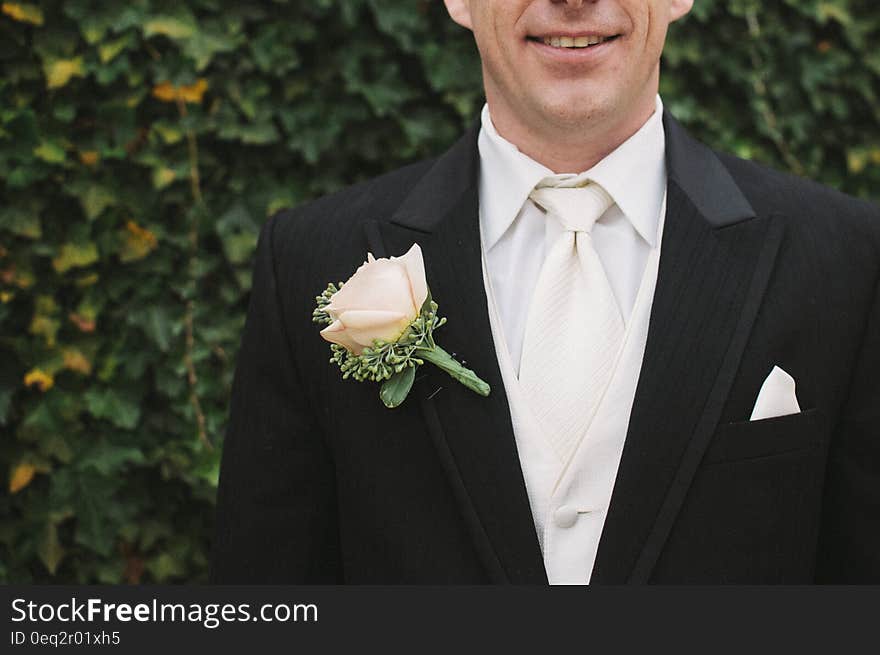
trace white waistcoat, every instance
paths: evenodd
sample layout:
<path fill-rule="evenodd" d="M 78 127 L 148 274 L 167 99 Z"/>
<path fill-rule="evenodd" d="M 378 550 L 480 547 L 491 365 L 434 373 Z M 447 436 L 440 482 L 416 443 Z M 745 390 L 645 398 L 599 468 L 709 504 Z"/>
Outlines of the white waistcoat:
<path fill-rule="evenodd" d="M 577 448 L 567 462 L 562 462 L 549 445 L 522 394 L 508 351 L 487 268 L 485 249 L 481 245 L 483 272 L 492 335 L 506 393 L 520 462 L 548 578 L 551 584 L 589 584 L 621 456 L 643 358 L 657 277 L 666 203 L 664 197 L 659 224 L 657 245 L 649 255 L 615 368 L 592 422 Z"/>

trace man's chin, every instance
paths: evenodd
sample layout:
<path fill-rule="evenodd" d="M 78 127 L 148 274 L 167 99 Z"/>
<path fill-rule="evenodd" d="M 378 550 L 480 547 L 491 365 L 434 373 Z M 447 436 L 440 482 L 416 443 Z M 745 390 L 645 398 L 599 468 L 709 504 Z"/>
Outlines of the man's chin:
<path fill-rule="evenodd" d="M 592 94 L 585 96 L 576 96 L 566 95 L 556 98 L 544 98 L 540 111 L 545 122 L 552 125 L 567 129 L 586 128 L 603 120 L 609 115 L 607 104 Z"/>

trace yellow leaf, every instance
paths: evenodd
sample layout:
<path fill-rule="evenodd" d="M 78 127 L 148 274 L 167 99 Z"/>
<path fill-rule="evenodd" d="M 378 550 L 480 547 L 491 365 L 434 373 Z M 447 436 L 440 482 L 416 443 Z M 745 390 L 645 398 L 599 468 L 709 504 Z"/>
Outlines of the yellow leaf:
<path fill-rule="evenodd" d="M 34 313 L 29 328 L 30 333 L 44 337 L 47 347 L 52 348 L 55 346 L 56 335 L 60 325 L 59 321 L 55 317 L 58 312 L 57 305 L 52 296 L 44 295 L 38 295 L 35 301 Z"/>
<path fill-rule="evenodd" d="M 132 39 L 131 39 L 130 35 L 127 34 L 122 37 L 111 42 L 100 45 L 98 49 L 99 55 L 101 62 L 105 64 L 109 62 L 113 59 L 129 45 Z"/>
<path fill-rule="evenodd" d="M 59 59 L 50 61 L 44 65 L 44 70 L 47 80 L 47 87 L 51 89 L 61 87 L 67 84 L 72 76 L 83 76 L 82 57 L 77 57 L 72 59 Z"/>
<path fill-rule="evenodd" d="M 180 141 L 184 135 L 182 131 L 175 126 L 159 123 L 154 123 L 152 128 L 162 139 L 165 144 L 174 144 Z"/>
<path fill-rule="evenodd" d="M 47 316 L 35 315 L 32 320 L 28 330 L 33 334 L 44 337 L 47 347 L 51 348 L 55 346 L 57 332 L 60 327 L 59 321 Z"/>
<path fill-rule="evenodd" d="M 60 563 L 64 557 L 65 551 L 61 545 L 56 524 L 51 520 L 47 522 L 44 533 L 39 542 L 37 551 L 40 558 L 51 575 L 55 574 Z"/>
<path fill-rule="evenodd" d="M 58 254 L 52 261 L 53 267 L 58 273 L 63 273 L 74 267 L 85 267 L 97 261 L 99 257 L 96 245 L 90 241 L 84 244 L 66 243 L 62 245 Z"/>
<path fill-rule="evenodd" d="M 169 82 L 162 82 L 162 83 L 155 85 L 152 91 L 154 97 L 164 102 L 174 102 L 176 98 L 176 91 L 174 86 Z"/>
<path fill-rule="evenodd" d="M 0 294 L 0 302 L 6 304 L 12 300 L 13 300 L 15 296 L 14 292 L 2 291 Z"/>
<path fill-rule="evenodd" d="M 153 184 L 156 189 L 162 189 L 172 182 L 173 182 L 176 177 L 176 173 L 173 169 L 162 167 L 164 168 L 155 169 L 153 175 Z"/>
<path fill-rule="evenodd" d="M 34 368 L 25 375 L 24 380 L 25 387 L 30 387 L 35 385 L 39 387 L 40 391 L 45 392 L 49 390 L 54 384 L 54 379 L 52 375 L 38 368 Z"/>
<path fill-rule="evenodd" d="M 94 166 L 99 162 L 100 156 L 98 152 L 94 151 L 83 151 L 79 153 L 79 158 L 82 163 L 88 166 Z"/>
<path fill-rule="evenodd" d="M 66 157 L 66 153 L 64 149 L 60 144 L 51 141 L 43 140 L 39 146 L 33 149 L 33 154 L 44 161 L 51 163 L 60 163 L 65 161 Z"/>
<path fill-rule="evenodd" d="M 866 151 L 862 149 L 857 149 L 855 150 L 850 150 L 847 154 L 847 165 L 850 172 L 854 174 L 860 174 L 867 166 L 869 157 Z"/>
<path fill-rule="evenodd" d="M 150 230 L 143 228 L 133 221 L 128 221 L 122 237 L 122 247 L 120 255 L 120 261 L 127 262 L 142 259 L 157 247 L 157 238 Z"/>
<path fill-rule="evenodd" d="M 72 371 L 87 375 L 91 373 L 92 367 L 91 363 L 82 352 L 75 348 L 71 348 L 62 349 L 64 367 Z"/>
<path fill-rule="evenodd" d="M 22 463 L 16 466 L 12 471 L 9 478 L 9 493 L 15 494 L 29 485 L 33 478 L 37 468 L 30 464 Z"/>
<path fill-rule="evenodd" d="M 208 81 L 204 78 L 199 78 L 194 84 L 181 86 L 177 87 L 166 81 L 155 85 L 152 91 L 153 96 L 163 102 L 176 102 L 179 98 L 189 103 L 201 103 L 204 93 L 208 88 Z"/>
<path fill-rule="evenodd" d="M 76 279 L 75 283 L 77 287 L 82 288 L 92 286 L 98 282 L 100 278 L 97 273 L 91 273 L 80 277 Z"/>
<path fill-rule="evenodd" d="M 194 84 L 180 87 L 180 95 L 186 102 L 195 103 L 201 103 L 204 92 L 208 89 L 208 81 L 204 78 L 199 78 Z"/>
<path fill-rule="evenodd" d="M 44 20 L 43 14 L 41 9 L 35 5 L 22 3 L 3 2 L 0 6 L 0 10 L 14 20 L 22 22 L 27 22 L 36 25 L 42 25 Z"/>
<path fill-rule="evenodd" d="M 158 34 L 164 35 L 173 39 L 183 39 L 188 38 L 194 34 L 195 30 L 193 25 L 188 22 L 169 16 L 159 16 L 144 23 L 143 28 L 144 34 L 148 37 Z"/>

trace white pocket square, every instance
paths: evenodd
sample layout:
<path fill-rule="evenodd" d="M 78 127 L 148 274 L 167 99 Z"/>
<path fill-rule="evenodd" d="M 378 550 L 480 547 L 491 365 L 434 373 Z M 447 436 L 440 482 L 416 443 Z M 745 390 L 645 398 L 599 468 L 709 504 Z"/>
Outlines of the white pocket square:
<path fill-rule="evenodd" d="M 799 413 L 801 411 L 796 394 L 796 384 L 794 378 L 778 366 L 775 366 L 764 382 L 760 390 L 749 420 L 753 421 Z"/>

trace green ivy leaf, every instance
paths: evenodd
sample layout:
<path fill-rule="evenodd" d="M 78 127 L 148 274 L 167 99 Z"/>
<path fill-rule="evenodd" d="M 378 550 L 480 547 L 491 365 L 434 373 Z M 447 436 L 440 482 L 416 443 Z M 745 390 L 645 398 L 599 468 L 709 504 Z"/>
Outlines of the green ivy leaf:
<path fill-rule="evenodd" d="M 105 209 L 113 205 L 116 201 L 116 193 L 111 189 L 100 184 L 96 184 L 83 181 L 84 182 L 70 185 L 69 189 L 76 195 L 85 214 L 89 220 L 94 220 L 102 214 Z"/>
<path fill-rule="evenodd" d="M 151 343 L 155 345 L 162 352 L 168 352 L 170 348 L 175 332 L 175 324 L 167 308 L 162 305 L 154 305 L 138 309 L 132 312 L 130 316 L 131 323 L 139 327 L 146 335 Z"/>
<path fill-rule="evenodd" d="M 119 480 L 93 474 L 80 476 L 76 481 L 76 494 L 74 504 L 77 521 L 75 536 L 76 542 L 85 546 L 102 555 L 109 555 L 115 547 L 117 526 L 125 511 L 123 506 L 107 501 L 114 498 L 121 483 Z"/>
<path fill-rule="evenodd" d="M 121 428 L 132 429 L 137 425 L 140 417 L 140 406 L 136 400 L 123 394 L 115 389 L 89 389 L 84 396 L 87 410 L 96 418 L 107 420 L 114 425 Z"/>
<path fill-rule="evenodd" d="M 91 468 L 105 475 L 118 474 L 131 463 L 142 464 L 145 460 L 144 454 L 135 446 L 120 446 L 109 444 L 98 444 L 85 453 L 80 459 L 78 466 L 82 469 Z"/>
<path fill-rule="evenodd" d="M 0 228 L 9 232 L 15 235 L 31 239 L 40 239 L 42 236 L 41 222 L 38 213 L 32 209 L 27 209 L 14 206 L 0 207 Z"/>

